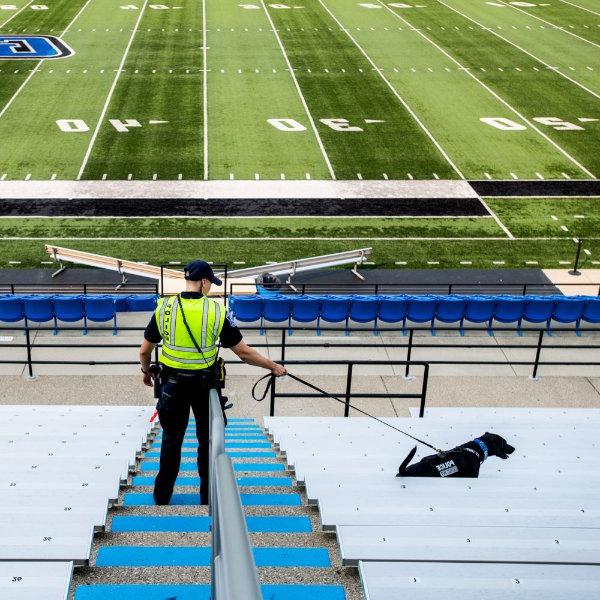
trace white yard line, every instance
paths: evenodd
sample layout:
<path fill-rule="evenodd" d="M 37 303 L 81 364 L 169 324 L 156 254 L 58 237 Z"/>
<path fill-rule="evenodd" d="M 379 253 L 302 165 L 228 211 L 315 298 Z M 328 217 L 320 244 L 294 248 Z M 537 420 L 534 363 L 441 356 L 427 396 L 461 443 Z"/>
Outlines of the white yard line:
<path fill-rule="evenodd" d="M 0 24 L 0 29 L 7 25 L 10 21 L 16 17 L 30 5 L 35 0 L 29 0 L 29 2 L 22 7 L 16 12 L 10 16 L 7 20 Z"/>
<path fill-rule="evenodd" d="M 564 28 L 542 18 L 532 14 L 518 7 L 508 3 L 503 0 L 496 0 L 505 6 L 509 7 L 530 17 L 540 21 L 550 26 L 576 38 L 584 42 L 594 46 L 600 49 L 600 45 L 574 33 Z"/>
<path fill-rule="evenodd" d="M 561 2 L 572 6 L 576 8 L 590 13 L 595 15 L 600 16 L 600 12 L 597 12 L 592 10 L 585 7 L 583 7 L 572 2 L 570 2 L 566 0 L 558 0 Z"/>
<path fill-rule="evenodd" d="M 426 40 L 461 69 L 495 98 L 505 106 L 542 137 L 565 157 L 580 169 L 587 175 L 595 179 L 595 175 L 582 165 L 573 157 L 546 134 L 538 128 L 536 124 L 528 119 L 493 90 L 456 59 L 434 41 L 427 36 L 420 30 L 416 28 L 408 21 L 386 5 L 381 0 L 377 0 L 380 4 L 400 20 Z M 498 221 L 501 227 L 505 229 L 503 225 Z"/>
<path fill-rule="evenodd" d="M 202 0 L 203 39 L 203 130 L 204 138 L 203 143 L 204 152 L 203 161 L 204 171 L 203 175 L 205 180 L 208 180 L 209 167 L 208 158 L 208 101 L 207 90 L 208 86 L 207 61 L 207 40 L 206 17 L 206 0 Z"/>
<path fill-rule="evenodd" d="M 300 99 L 310 123 L 329 172 L 332 179 L 337 179 L 331 163 L 318 132 L 315 122 L 311 114 L 294 72 L 294 70 L 290 62 L 285 49 L 278 32 L 272 19 L 264 0 L 260 0 L 262 7 L 265 12 L 282 53 L 286 63 Z"/>
<path fill-rule="evenodd" d="M 448 163 L 459 176 L 462 180 L 466 178 L 454 163 L 446 152 L 421 120 L 394 87 L 380 69 L 353 36 L 348 29 L 344 26 L 324 3 L 322 0 L 319 0 L 319 2 L 341 29 L 351 40 L 380 76 L 394 95 L 411 115 L 415 121 L 429 138 Z"/>
<path fill-rule="evenodd" d="M 397 219 L 422 219 L 426 220 L 437 219 L 491 219 L 492 215 L 422 215 L 378 215 L 374 214 L 365 216 L 361 215 L 287 215 L 283 216 L 271 215 L 263 215 L 249 216 L 245 215 L 235 216 L 225 215 L 221 216 L 217 215 L 204 216 L 194 215 L 182 215 L 117 216 L 54 216 L 32 215 L 1 215 L 0 220 L 21 219 L 55 219 L 77 220 L 81 219 L 96 220 L 108 219 L 129 220 L 170 219 L 204 220 L 217 219 L 310 219 L 320 220 L 325 219 L 388 219 L 392 220 Z"/>
<path fill-rule="evenodd" d="M 30 237 L 9 236 L 0 237 L 0 241 L 44 241 L 48 242 L 57 241 L 178 241 L 301 241 L 433 241 L 502 241 L 506 242 L 525 241 L 562 241 L 574 239 L 568 236 L 560 237 L 517 237 L 513 238 L 501 237 L 428 237 L 418 236 L 396 237 L 313 237 L 183 237 Z M 594 241 L 600 239 L 596 237 L 588 237 L 584 239 Z"/>
<path fill-rule="evenodd" d="M 133 29 L 124 53 L 119 65 L 111 87 L 95 129 L 87 149 L 77 176 L 77 180 L 80 180 L 86 167 L 101 126 L 103 123 L 122 71 L 141 21 L 144 15 L 148 0 L 145 0 Z"/>
<path fill-rule="evenodd" d="M 562 72 L 556 67 L 552 66 L 525 49 L 501 35 L 489 27 L 484 26 L 484 25 L 453 7 L 440 0 L 435 0 L 438 2 L 459 15 L 468 20 L 507 43 L 511 45 L 540 63 L 550 70 L 556 73 L 582 89 L 593 96 L 600 100 L 600 94 L 598 94 L 579 82 Z"/>
<path fill-rule="evenodd" d="M 2 118 L 14 101 L 25 87 L 31 79 L 43 62 L 41 59 L 32 70 L 28 76 L 8 101 L 6 105 L 0 111 L 0 118 Z M 92 0 L 87 0 L 83 6 L 73 19 L 62 32 L 59 37 L 64 36 L 88 6 Z"/>
<path fill-rule="evenodd" d="M 479 200 L 484 207 L 489 213 L 492 217 L 496 223 L 505 233 L 509 239 L 515 239 L 513 235 L 510 231 L 499 218 L 493 210 L 489 206 L 481 196 Z"/>

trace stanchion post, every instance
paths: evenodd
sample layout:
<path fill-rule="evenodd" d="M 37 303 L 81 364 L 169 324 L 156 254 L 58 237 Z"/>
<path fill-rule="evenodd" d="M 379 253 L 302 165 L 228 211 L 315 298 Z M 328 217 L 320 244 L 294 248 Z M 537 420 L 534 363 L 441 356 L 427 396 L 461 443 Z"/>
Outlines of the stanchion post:
<path fill-rule="evenodd" d="M 409 339 L 408 341 L 405 373 L 402 379 L 411 380 L 415 377 L 410 375 L 410 364 L 412 352 L 413 337 L 414 331 L 413 329 L 410 329 L 409 334 Z"/>
<path fill-rule="evenodd" d="M 581 273 L 578 269 L 580 257 L 581 249 L 583 243 L 583 239 L 580 239 L 576 238 L 577 243 L 577 247 L 575 259 L 574 266 L 573 270 L 569 271 L 569 274 L 575 276 L 579 276 L 582 274 Z"/>
<path fill-rule="evenodd" d="M 351 397 L 351 391 L 353 372 L 353 363 L 349 363 L 347 366 L 347 373 L 346 388 L 345 397 L 344 418 L 349 416 L 350 403 Z"/>
<path fill-rule="evenodd" d="M 543 340 L 544 333 L 544 329 L 541 329 L 539 333 L 537 346 L 536 349 L 536 354 L 534 362 L 534 366 L 532 375 L 530 377 L 531 380 L 536 381 L 540 379 L 537 375 L 538 370 L 539 362 Z"/>

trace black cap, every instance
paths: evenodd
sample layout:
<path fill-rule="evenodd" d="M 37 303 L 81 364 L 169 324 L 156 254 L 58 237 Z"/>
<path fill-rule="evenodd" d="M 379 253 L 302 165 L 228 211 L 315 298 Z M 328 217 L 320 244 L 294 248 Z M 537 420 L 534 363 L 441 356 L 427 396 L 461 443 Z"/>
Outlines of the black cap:
<path fill-rule="evenodd" d="M 202 279 L 206 279 L 217 285 L 222 285 L 222 281 L 216 277 L 211 266 L 206 262 L 202 260 L 196 260 L 191 262 L 185 267 L 184 274 L 186 280 L 197 281 Z"/>

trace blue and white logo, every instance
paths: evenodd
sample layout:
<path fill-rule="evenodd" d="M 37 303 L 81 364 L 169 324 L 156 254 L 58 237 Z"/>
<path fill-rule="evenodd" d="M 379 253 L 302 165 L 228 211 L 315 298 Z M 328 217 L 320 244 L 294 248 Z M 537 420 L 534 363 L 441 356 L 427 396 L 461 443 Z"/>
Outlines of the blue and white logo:
<path fill-rule="evenodd" d="M 36 35 L 10 36 L 0 34 L 0 60 L 20 60 L 31 59 L 35 60 L 64 58 L 74 54 L 73 50 L 67 46 L 64 42 L 53 36 Z"/>

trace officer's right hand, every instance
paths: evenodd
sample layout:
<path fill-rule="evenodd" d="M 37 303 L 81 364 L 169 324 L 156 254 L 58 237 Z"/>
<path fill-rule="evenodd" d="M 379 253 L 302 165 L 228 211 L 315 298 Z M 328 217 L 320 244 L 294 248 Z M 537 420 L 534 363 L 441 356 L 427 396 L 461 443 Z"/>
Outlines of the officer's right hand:
<path fill-rule="evenodd" d="M 279 377 L 287 375 L 287 369 L 283 366 L 278 364 L 274 364 L 276 365 L 271 369 L 272 374 L 276 376 L 277 377 Z"/>
<path fill-rule="evenodd" d="M 142 374 L 142 378 L 143 384 L 149 387 L 153 387 L 153 377 L 151 373 L 147 372 Z"/>

